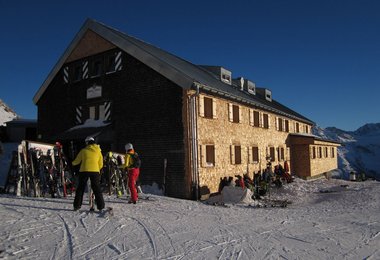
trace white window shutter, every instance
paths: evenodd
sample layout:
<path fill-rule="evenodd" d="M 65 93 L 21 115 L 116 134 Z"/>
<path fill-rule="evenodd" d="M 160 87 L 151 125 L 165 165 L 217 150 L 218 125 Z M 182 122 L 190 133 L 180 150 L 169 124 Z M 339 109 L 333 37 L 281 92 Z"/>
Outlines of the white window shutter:
<path fill-rule="evenodd" d="M 204 97 L 200 95 L 199 98 L 199 115 L 202 117 L 204 117 Z"/>
<path fill-rule="evenodd" d="M 275 120 L 275 124 L 276 130 L 279 130 L 279 123 L 278 120 L 279 122 L 278 118 L 279 119 L 276 115 Z"/>
<path fill-rule="evenodd" d="M 264 120 L 264 116 L 262 112 L 259 113 L 259 119 L 260 117 L 259 122 L 260 120 L 259 125 L 261 127 L 265 126 L 264 125 L 264 122 L 263 124 Z"/>
<path fill-rule="evenodd" d="M 216 119 L 217 118 L 216 107 L 216 99 L 213 98 L 212 100 L 213 118 Z"/>
<path fill-rule="evenodd" d="M 249 123 L 252 127 L 254 125 L 254 121 L 253 110 L 251 109 L 249 109 Z"/>
<path fill-rule="evenodd" d="M 272 128 L 271 127 L 271 117 L 269 113 L 268 115 L 268 129 Z"/>
<path fill-rule="evenodd" d="M 228 103 L 229 109 L 228 107 L 229 111 L 229 121 L 232 122 L 233 122 L 233 105 L 230 103 Z"/>
<path fill-rule="evenodd" d="M 235 147 L 236 146 L 232 145 L 230 147 L 231 156 L 230 154 L 231 160 L 231 164 L 235 164 Z"/>

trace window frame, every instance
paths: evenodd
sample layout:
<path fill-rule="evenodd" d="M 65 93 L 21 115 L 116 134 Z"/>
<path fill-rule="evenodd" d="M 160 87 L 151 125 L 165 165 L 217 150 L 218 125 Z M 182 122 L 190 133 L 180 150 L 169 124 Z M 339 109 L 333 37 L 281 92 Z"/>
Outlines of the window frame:
<path fill-rule="evenodd" d="M 259 147 L 257 146 L 252 146 L 251 149 L 252 157 L 251 155 L 252 163 L 257 164 L 259 163 L 260 159 L 259 151 Z"/>
<path fill-rule="evenodd" d="M 204 110 L 203 112 L 204 118 L 213 119 L 214 117 L 214 112 L 213 114 L 214 109 L 214 107 L 213 109 L 214 103 L 213 98 L 207 97 L 203 97 L 203 106 Z"/>

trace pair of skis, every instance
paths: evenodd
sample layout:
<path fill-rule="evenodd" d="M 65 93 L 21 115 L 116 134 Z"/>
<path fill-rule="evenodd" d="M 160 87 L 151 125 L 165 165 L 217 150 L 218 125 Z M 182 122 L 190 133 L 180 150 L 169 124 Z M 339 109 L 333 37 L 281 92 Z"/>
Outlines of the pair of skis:
<path fill-rule="evenodd" d="M 88 182 L 89 200 L 89 204 L 90 208 L 89 211 L 92 212 L 96 212 L 95 209 L 95 196 L 91 188 L 90 182 Z M 104 217 L 108 215 L 113 216 L 113 208 L 111 207 L 107 207 L 101 210 L 102 211 L 97 211 L 99 214 L 99 216 Z"/>

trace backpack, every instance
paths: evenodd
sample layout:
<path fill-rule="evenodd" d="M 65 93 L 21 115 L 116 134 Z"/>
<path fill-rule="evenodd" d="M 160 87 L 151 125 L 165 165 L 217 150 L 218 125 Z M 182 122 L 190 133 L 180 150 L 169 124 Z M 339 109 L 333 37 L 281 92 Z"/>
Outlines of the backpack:
<path fill-rule="evenodd" d="M 130 154 L 130 156 L 131 156 L 133 160 L 133 164 L 132 164 L 131 168 L 140 168 L 141 166 L 141 160 L 138 154 L 135 152 L 134 154 Z"/>

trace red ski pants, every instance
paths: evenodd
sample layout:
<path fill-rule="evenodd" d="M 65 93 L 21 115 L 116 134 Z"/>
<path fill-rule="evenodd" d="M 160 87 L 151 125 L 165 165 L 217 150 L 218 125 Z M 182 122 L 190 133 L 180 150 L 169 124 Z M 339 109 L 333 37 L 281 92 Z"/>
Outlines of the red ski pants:
<path fill-rule="evenodd" d="M 140 170 L 138 169 L 140 168 L 133 168 L 128 170 L 128 185 L 130 192 L 131 196 L 131 200 L 132 202 L 136 202 L 138 198 L 138 195 L 136 186 L 136 182 L 138 178 Z"/>

